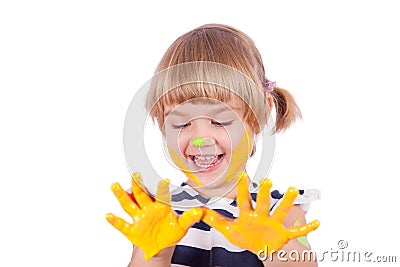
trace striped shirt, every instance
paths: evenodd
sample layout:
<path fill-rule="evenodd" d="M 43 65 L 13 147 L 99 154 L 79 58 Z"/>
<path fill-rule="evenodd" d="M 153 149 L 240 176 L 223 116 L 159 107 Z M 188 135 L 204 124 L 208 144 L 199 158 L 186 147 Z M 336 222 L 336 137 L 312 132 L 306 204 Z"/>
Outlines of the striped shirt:
<path fill-rule="evenodd" d="M 232 244 L 219 232 L 202 221 L 192 226 L 184 237 L 176 246 L 172 260 L 172 267 L 183 267 L 187 266 L 196 267 L 252 267 L 263 266 L 262 262 L 258 259 L 256 255 L 248 251 L 242 249 Z M 180 214 L 193 207 L 200 206 L 204 206 L 217 212 L 229 218 L 237 218 L 239 211 L 235 200 L 224 198 L 212 198 L 208 199 L 201 196 L 193 189 L 186 184 L 172 192 L 172 205 L 175 211 Z M 319 190 L 299 190 L 299 194 L 294 203 L 300 205 L 305 212 L 308 210 L 310 202 L 319 198 Z M 276 190 L 271 192 L 270 205 L 270 213 L 275 210 L 283 196 Z M 254 182 L 250 187 L 251 197 L 253 206 L 255 206 L 258 186 Z"/>

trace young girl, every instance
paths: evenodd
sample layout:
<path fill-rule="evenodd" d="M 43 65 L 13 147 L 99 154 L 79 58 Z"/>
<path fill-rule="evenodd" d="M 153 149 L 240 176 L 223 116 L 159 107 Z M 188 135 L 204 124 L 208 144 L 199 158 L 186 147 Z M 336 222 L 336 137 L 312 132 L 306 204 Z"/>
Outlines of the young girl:
<path fill-rule="evenodd" d="M 155 198 L 148 194 L 138 172 L 132 175 L 132 193 L 125 192 L 117 182 L 111 188 L 124 209 L 134 219 L 131 224 L 112 214 L 107 214 L 107 220 L 125 235 L 134 245 L 130 266 L 316 266 L 315 260 L 304 258 L 293 258 L 295 251 L 297 256 L 310 249 L 305 235 L 318 227 L 319 222 L 306 223 L 304 213 L 308 203 L 317 197 L 316 192 L 289 188 L 284 197 L 276 191 L 270 193 L 271 183 L 267 178 L 257 183 L 251 181 L 246 172 L 246 162 L 255 152 L 254 140 L 263 130 L 271 116 L 270 110 L 274 107 L 276 115 L 274 132 L 284 131 L 300 116 L 300 112 L 291 95 L 266 78 L 261 57 L 252 40 L 245 34 L 229 26 L 212 24 L 199 27 L 181 36 L 169 47 L 158 66 L 147 96 L 146 107 L 152 118 L 156 120 L 165 139 L 171 159 L 188 178 L 185 184 L 170 193 L 168 179 L 160 181 Z"/>

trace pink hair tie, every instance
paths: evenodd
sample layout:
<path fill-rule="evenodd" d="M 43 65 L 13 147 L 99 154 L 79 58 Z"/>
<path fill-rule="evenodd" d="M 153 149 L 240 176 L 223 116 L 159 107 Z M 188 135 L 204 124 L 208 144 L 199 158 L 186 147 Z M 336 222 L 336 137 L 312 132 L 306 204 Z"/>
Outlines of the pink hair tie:
<path fill-rule="evenodd" d="M 273 81 L 266 80 L 263 84 L 266 92 L 268 93 L 272 93 L 270 92 L 274 91 L 274 87 L 276 86 L 276 82 L 271 82 Z"/>

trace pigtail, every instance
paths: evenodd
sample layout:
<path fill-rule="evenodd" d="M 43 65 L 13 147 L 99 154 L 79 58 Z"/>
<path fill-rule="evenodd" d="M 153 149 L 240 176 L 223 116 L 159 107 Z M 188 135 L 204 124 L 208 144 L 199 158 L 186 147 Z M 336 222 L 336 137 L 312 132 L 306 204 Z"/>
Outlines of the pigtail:
<path fill-rule="evenodd" d="M 292 95 L 286 90 L 282 88 L 275 86 L 273 91 L 271 93 L 276 111 L 275 133 L 285 131 L 291 124 L 295 122 L 297 118 L 301 119 L 302 117 L 301 112 L 296 103 Z"/>

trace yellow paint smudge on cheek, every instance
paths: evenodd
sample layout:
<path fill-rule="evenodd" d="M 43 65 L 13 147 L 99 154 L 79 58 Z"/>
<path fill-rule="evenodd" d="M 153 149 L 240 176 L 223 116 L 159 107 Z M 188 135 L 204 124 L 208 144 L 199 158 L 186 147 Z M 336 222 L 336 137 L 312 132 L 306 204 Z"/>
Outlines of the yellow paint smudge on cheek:
<path fill-rule="evenodd" d="M 230 182 L 236 177 L 240 178 L 242 176 L 238 175 L 238 171 L 241 171 L 242 168 L 246 163 L 250 155 L 250 152 L 253 146 L 252 139 L 249 134 L 249 130 L 246 129 L 243 136 L 240 141 L 239 145 L 235 147 L 232 153 L 232 158 L 224 179 L 224 182 L 228 183 Z"/>
<path fill-rule="evenodd" d="M 203 187 L 203 186 L 198 178 L 191 172 L 190 172 L 188 167 L 185 163 L 173 150 L 168 147 L 169 155 L 170 153 L 171 158 L 180 170 L 182 170 L 189 179 L 195 182 L 197 186 Z"/>

